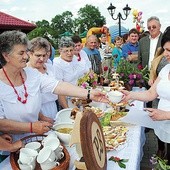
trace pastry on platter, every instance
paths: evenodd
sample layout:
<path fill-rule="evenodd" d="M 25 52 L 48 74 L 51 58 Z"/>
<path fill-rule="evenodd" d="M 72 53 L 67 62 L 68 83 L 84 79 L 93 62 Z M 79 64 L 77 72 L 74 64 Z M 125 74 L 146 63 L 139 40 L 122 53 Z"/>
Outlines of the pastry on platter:
<path fill-rule="evenodd" d="M 71 111 L 70 118 L 74 120 L 75 120 L 77 112 L 81 111 L 78 109 L 80 108 L 73 108 Z"/>

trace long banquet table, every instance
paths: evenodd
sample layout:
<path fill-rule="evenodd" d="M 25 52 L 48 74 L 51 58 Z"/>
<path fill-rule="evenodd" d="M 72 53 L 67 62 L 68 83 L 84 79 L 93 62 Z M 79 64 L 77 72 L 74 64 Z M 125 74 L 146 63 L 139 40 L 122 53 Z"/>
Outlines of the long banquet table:
<path fill-rule="evenodd" d="M 119 148 L 117 150 L 109 151 L 107 154 L 107 160 L 112 156 L 120 157 L 120 158 L 124 159 L 128 159 L 130 160 L 126 163 L 126 170 L 140 170 L 140 162 L 142 158 L 143 154 L 143 147 L 145 143 L 145 137 L 144 128 L 140 127 L 141 126 L 129 125 L 128 127 L 129 129 L 127 137 L 127 142 Z M 77 155 L 75 147 L 71 147 L 73 148 L 67 148 L 70 154 L 71 159 L 70 164 L 69 170 L 73 170 L 74 168 L 73 163 L 75 159 L 78 159 L 78 155 Z M 1 164 L 0 162 L 0 169 L 7 170 L 11 170 L 12 168 L 10 164 L 10 161 L 8 156 Z M 107 161 L 107 170 L 121 170 L 123 169 L 119 167 L 118 164 L 112 161 Z M 141 108 L 143 107 L 141 102 L 136 102 L 135 100 L 135 106 L 139 108 L 140 106 Z"/>
<path fill-rule="evenodd" d="M 107 166 L 107 170 L 121 170 L 123 169 L 119 167 L 118 164 L 112 161 L 109 161 L 108 159 L 112 156 L 120 157 L 122 159 L 128 159 L 130 160 L 126 163 L 126 170 L 140 170 L 140 162 L 142 158 L 143 154 L 143 147 L 145 143 L 145 137 L 144 128 L 139 126 L 134 125 L 130 125 L 128 126 L 129 130 L 127 134 L 127 142 L 116 150 L 114 150 L 107 152 Z M 74 160 L 77 159 L 78 159 L 78 155 L 76 151 L 75 147 L 67 148 L 68 150 L 71 158 L 70 163 L 69 170 L 74 170 Z M 12 166 L 11 168 L 9 157 L 7 157 L 4 161 L 0 163 L 0 169 L 7 170 L 12 170 Z M 144 103 L 139 101 L 133 101 L 134 106 L 132 107 L 135 107 L 139 109 L 143 109 L 144 105 Z"/>

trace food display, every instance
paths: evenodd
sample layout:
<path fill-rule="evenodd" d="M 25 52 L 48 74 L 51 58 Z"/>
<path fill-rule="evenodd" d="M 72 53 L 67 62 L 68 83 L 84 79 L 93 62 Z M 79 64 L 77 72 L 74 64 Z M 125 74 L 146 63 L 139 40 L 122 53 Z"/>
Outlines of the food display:
<path fill-rule="evenodd" d="M 71 101 L 73 105 L 74 103 L 74 105 L 79 107 L 80 106 L 85 106 L 92 102 L 92 100 L 88 99 L 82 99 L 76 98 L 72 98 Z"/>
<path fill-rule="evenodd" d="M 121 81 L 117 80 L 119 81 L 111 81 L 109 85 L 111 88 L 111 90 L 117 90 L 124 89 L 124 83 L 125 82 Z"/>
<path fill-rule="evenodd" d="M 103 116 L 104 116 L 104 111 L 97 107 L 89 106 L 88 106 L 84 108 L 84 110 L 88 110 L 91 111 L 96 114 L 97 117 L 100 118 Z M 77 112 L 81 110 L 78 108 L 73 108 L 71 112 L 70 118 L 71 117 L 73 119 L 77 118 L 76 117 Z"/>
<path fill-rule="evenodd" d="M 120 112 L 113 111 L 115 112 L 112 112 L 111 121 L 116 121 L 122 117 L 126 116 L 127 114 L 127 112 L 118 111 Z"/>
<path fill-rule="evenodd" d="M 74 120 L 75 120 L 77 112 L 81 110 L 78 108 L 73 108 L 71 111 L 70 118 Z"/>
<path fill-rule="evenodd" d="M 108 150 L 112 150 L 120 148 L 120 146 L 122 146 L 124 147 L 127 142 L 127 138 L 128 126 L 126 126 L 122 121 L 122 125 L 120 122 L 121 122 L 119 119 L 127 115 L 128 111 L 126 108 L 127 103 L 123 102 L 119 103 L 111 104 L 108 105 L 112 105 L 104 111 L 98 107 L 90 106 L 85 107 L 83 111 L 87 111 L 95 113 L 96 115 L 99 119 L 102 126 L 104 136 L 106 144 L 106 149 Z M 71 117 L 75 119 L 76 113 L 80 111 L 81 110 L 77 108 L 73 108 L 71 112 Z M 114 123 L 112 122 L 119 122 L 119 124 Z"/>
<path fill-rule="evenodd" d="M 90 107 L 87 107 L 84 109 L 89 110 L 96 114 L 97 117 L 100 118 L 104 116 L 104 111 L 97 107 L 92 107 L 94 106 Z"/>
<path fill-rule="evenodd" d="M 125 144 L 127 139 L 127 135 L 126 137 L 128 129 L 126 126 L 103 126 L 103 132 L 105 139 L 106 145 L 106 149 L 108 150 L 112 150 L 117 148 L 121 145 Z"/>
<path fill-rule="evenodd" d="M 61 128 L 56 130 L 61 133 L 70 134 L 73 129 L 71 128 Z"/>

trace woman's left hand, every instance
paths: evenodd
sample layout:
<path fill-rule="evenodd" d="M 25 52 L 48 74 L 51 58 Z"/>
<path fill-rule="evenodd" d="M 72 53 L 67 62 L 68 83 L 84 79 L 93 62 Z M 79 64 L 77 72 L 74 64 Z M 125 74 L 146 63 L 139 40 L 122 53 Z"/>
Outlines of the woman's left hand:
<path fill-rule="evenodd" d="M 12 143 L 12 137 L 8 134 L 3 134 L 0 136 L 10 143 Z"/>
<path fill-rule="evenodd" d="M 161 109 L 148 108 L 143 109 L 149 112 L 149 117 L 150 115 L 151 119 L 155 121 L 166 120 L 170 119 L 170 115 L 168 119 L 168 112 L 167 111 L 159 110 Z"/>
<path fill-rule="evenodd" d="M 54 123 L 54 120 L 46 116 L 45 116 L 41 113 L 39 113 L 39 119 L 40 121 L 44 121 L 48 122 L 52 124 Z"/>

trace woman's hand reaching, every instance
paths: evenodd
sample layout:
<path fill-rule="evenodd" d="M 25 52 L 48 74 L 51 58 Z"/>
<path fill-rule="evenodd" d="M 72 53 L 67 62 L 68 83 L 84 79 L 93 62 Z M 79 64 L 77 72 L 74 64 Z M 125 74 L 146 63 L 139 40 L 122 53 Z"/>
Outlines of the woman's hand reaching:
<path fill-rule="evenodd" d="M 131 92 L 126 90 L 120 90 L 124 95 L 122 99 L 123 102 L 126 102 L 131 99 Z"/>
<path fill-rule="evenodd" d="M 98 102 L 108 103 L 109 101 L 107 97 L 106 93 L 102 92 L 98 90 L 92 89 L 90 92 L 90 99 L 95 101 Z"/>
<path fill-rule="evenodd" d="M 37 121 L 33 123 L 32 124 L 32 129 L 33 133 L 42 134 L 43 134 L 49 131 L 51 129 L 48 127 L 52 127 L 53 125 L 54 124 L 44 121 Z"/>
<path fill-rule="evenodd" d="M 1 141 L 1 145 L 3 146 L 0 146 L 1 150 L 6 150 L 7 151 L 14 152 L 18 150 L 23 147 L 24 147 L 24 145 L 21 140 L 19 140 L 13 143 L 12 141 L 12 137 L 10 135 L 6 134 L 2 134 L 0 137 L 4 138 L 3 139 L 3 141 Z"/>

